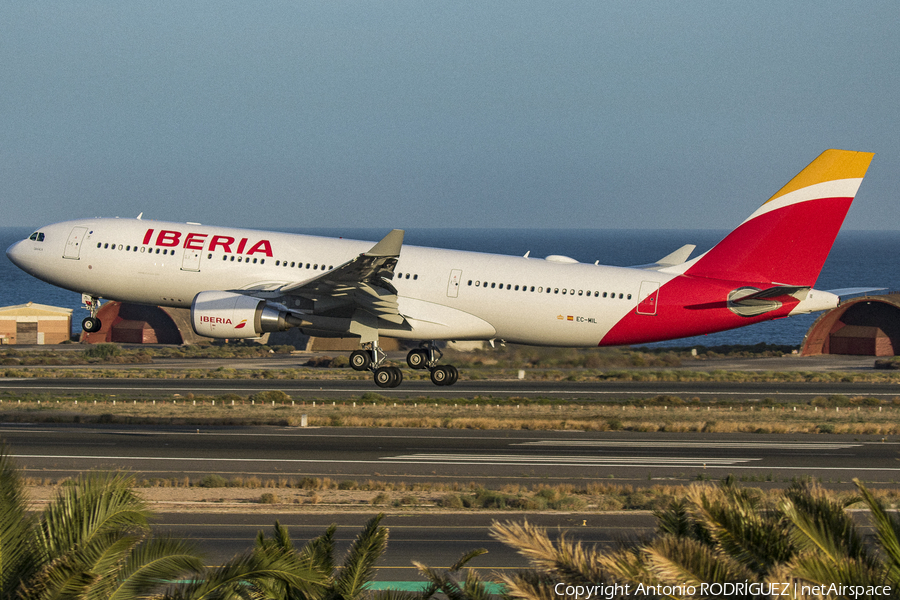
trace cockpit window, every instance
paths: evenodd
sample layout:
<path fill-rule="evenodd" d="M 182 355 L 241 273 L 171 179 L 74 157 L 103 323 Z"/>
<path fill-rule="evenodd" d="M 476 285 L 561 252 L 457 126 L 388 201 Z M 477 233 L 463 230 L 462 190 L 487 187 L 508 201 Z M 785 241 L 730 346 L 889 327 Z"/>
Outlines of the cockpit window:
<path fill-rule="evenodd" d="M 30 240 L 39 242 L 43 242 L 45 238 L 45 237 L 44 233 L 38 232 L 34 232 L 29 238 Z"/>

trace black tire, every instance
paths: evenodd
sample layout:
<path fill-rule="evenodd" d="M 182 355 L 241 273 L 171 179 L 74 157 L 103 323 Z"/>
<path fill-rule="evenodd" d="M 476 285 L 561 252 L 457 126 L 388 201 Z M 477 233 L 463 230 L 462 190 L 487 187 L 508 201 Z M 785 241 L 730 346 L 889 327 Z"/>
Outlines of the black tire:
<path fill-rule="evenodd" d="M 369 352 L 362 350 L 358 350 L 351 353 L 349 361 L 352 368 L 357 371 L 363 371 L 368 370 L 372 362 Z"/>
<path fill-rule="evenodd" d="M 444 385 L 450 386 L 454 385 L 458 381 L 459 375 L 458 369 L 454 366 L 450 365 L 446 365 L 445 367 L 448 371 L 450 376 L 447 383 Z"/>
<path fill-rule="evenodd" d="M 395 388 L 401 384 L 403 380 L 403 375 L 401 369 L 395 366 L 391 366 L 393 367 L 388 367 L 393 371 L 394 377 L 394 381 L 390 387 Z"/>
<path fill-rule="evenodd" d="M 102 324 L 100 320 L 94 317 L 86 317 L 82 322 L 82 328 L 85 333 L 91 333 L 101 330 Z"/>
<path fill-rule="evenodd" d="M 431 377 L 432 383 L 438 386 L 443 386 L 448 385 L 448 381 L 450 380 L 450 373 L 445 366 L 438 366 L 431 370 Z"/>
<path fill-rule="evenodd" d="M 416 370 L 425 369 L 428 358 L 426 349 L 413 349 L 408 354 L 406 360 L 409 367 Z"/>
<path fill-rule="evenodd" d="M 394 371 L 394 367 L 380 367 L 374 371 L 374 382 L 378 387 L 385 388 L 396 387 L 395 381 L 397 381 L 397 377 Z"/>

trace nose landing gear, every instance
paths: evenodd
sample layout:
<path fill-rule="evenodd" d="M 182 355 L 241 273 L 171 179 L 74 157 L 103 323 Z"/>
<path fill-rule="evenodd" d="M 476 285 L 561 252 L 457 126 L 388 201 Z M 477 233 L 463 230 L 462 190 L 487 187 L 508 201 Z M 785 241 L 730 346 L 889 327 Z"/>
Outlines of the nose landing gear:
<path fill-rule="evenodd" d="M 100 302 L 98 298 L 88 294 L 82 294 L 82 303 L 86 309 L 90 311 L 90 316 L 82 320 L 82 328 L 85 333 L 92 333 L 100 330 L 102 326 L 102 323 L 100 319 L 96 317 L 100 307 Z"/>

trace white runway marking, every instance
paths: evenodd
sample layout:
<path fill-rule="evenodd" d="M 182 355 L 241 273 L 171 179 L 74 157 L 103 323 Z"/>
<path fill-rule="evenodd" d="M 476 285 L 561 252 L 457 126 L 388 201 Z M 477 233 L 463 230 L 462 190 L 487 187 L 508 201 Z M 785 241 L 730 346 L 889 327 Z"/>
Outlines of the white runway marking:
<path fill-rule="evenodd" d="M 542 440 L 536 441 L 511 444 L 515 446 L 527 446 L 582 447 L 586 448 L 595 447 L 633 447 L 646 448 L 651 445 L 678 448 L 752 449 L 780 449 L 821 451 L 826 450 L 835 450 L 859 447 L 863 444 L 815 442 L 777 442 L 755 441 L 738 442 L 716 441 L 641 440 L 631 441 L 598 440 Z"/>

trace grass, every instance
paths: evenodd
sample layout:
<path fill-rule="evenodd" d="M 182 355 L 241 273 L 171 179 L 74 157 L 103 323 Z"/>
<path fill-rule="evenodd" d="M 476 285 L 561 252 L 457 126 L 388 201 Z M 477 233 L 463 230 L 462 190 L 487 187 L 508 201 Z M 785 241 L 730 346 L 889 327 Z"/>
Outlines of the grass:
<path fill-rule="evenodd" d="M 396 402 L 375 393 L 368 393 L 355 400 L 343 402 L 293 399 L 282 391 L 268 391 L 245 397 L 232 394 L 212 397 L 187 395 L 155 400 L 89 395 L 66 398 L 40 395 L 0 395 L 0 422 L 39 422 L 223 426 L 257 425 L 300 426 L 304 414 L 310 427 L 378 427 L 501 430 L 544 430 L 805 434 L 821 433 L 887 435 L 900 434 L 900 397 L 887 402 L 870 397 L 819 396 L 804 404 L 777 404 L 773 402 L 722 402 L 666 395 L 614 403 L 576 404 L 560 400 L 513 398 L 501 400 L 490 398 L 450 399 L 422 397 Z"/>
<path fill-rule="evenodd" d="M 349 482 L 317 477 L 265 479 L 234 477 L 229 479 L 213 474 L 197 479 L 186 478 L 145 479 L 138 482 L 137 489 L 166 488 L 209 488 L 211 497 L 216 497 L 216 488 L 237 488 L 248 491 L 236 502 L 241 503 L 277 505 L 281 504 L 344 505 L 354 507 L 388 506 L 426 510 L 491 511 L 531 511 L 598 512 L 628 510 L 654 510 L 664 508 L 672 501 L 683 497 L 691 485 L 718 483 L 718 478 L 703 477 L 692 483 L 679 484 L 651 483 L 643 485 L 625 483 L 592 481 L 581 484 L 506 484 L 493 489 L 471 482 L 408 482 L 367 480 Z M 889 508 L 896 508 L 900 503 L 900 491 L 894 485 L 872 490 Z M 24 483 L 29 486 L 65 486 L 70 480 L 27 478 Z M 781 490 L 774 485 L 765 489 L 757 488 L 761 496 L 773 504 L 781 497 Z M 853 490 L 827 491 L 832 497 L 855 498 Z M 721 478 L 737 480 L 732 474 Z M 742 478 L 745 483 L 759 480 Z M 352 493 L 344 493 L 348 487 L 352 488 Z M 213 480 L 218 485 L 208 485 Z"/>

